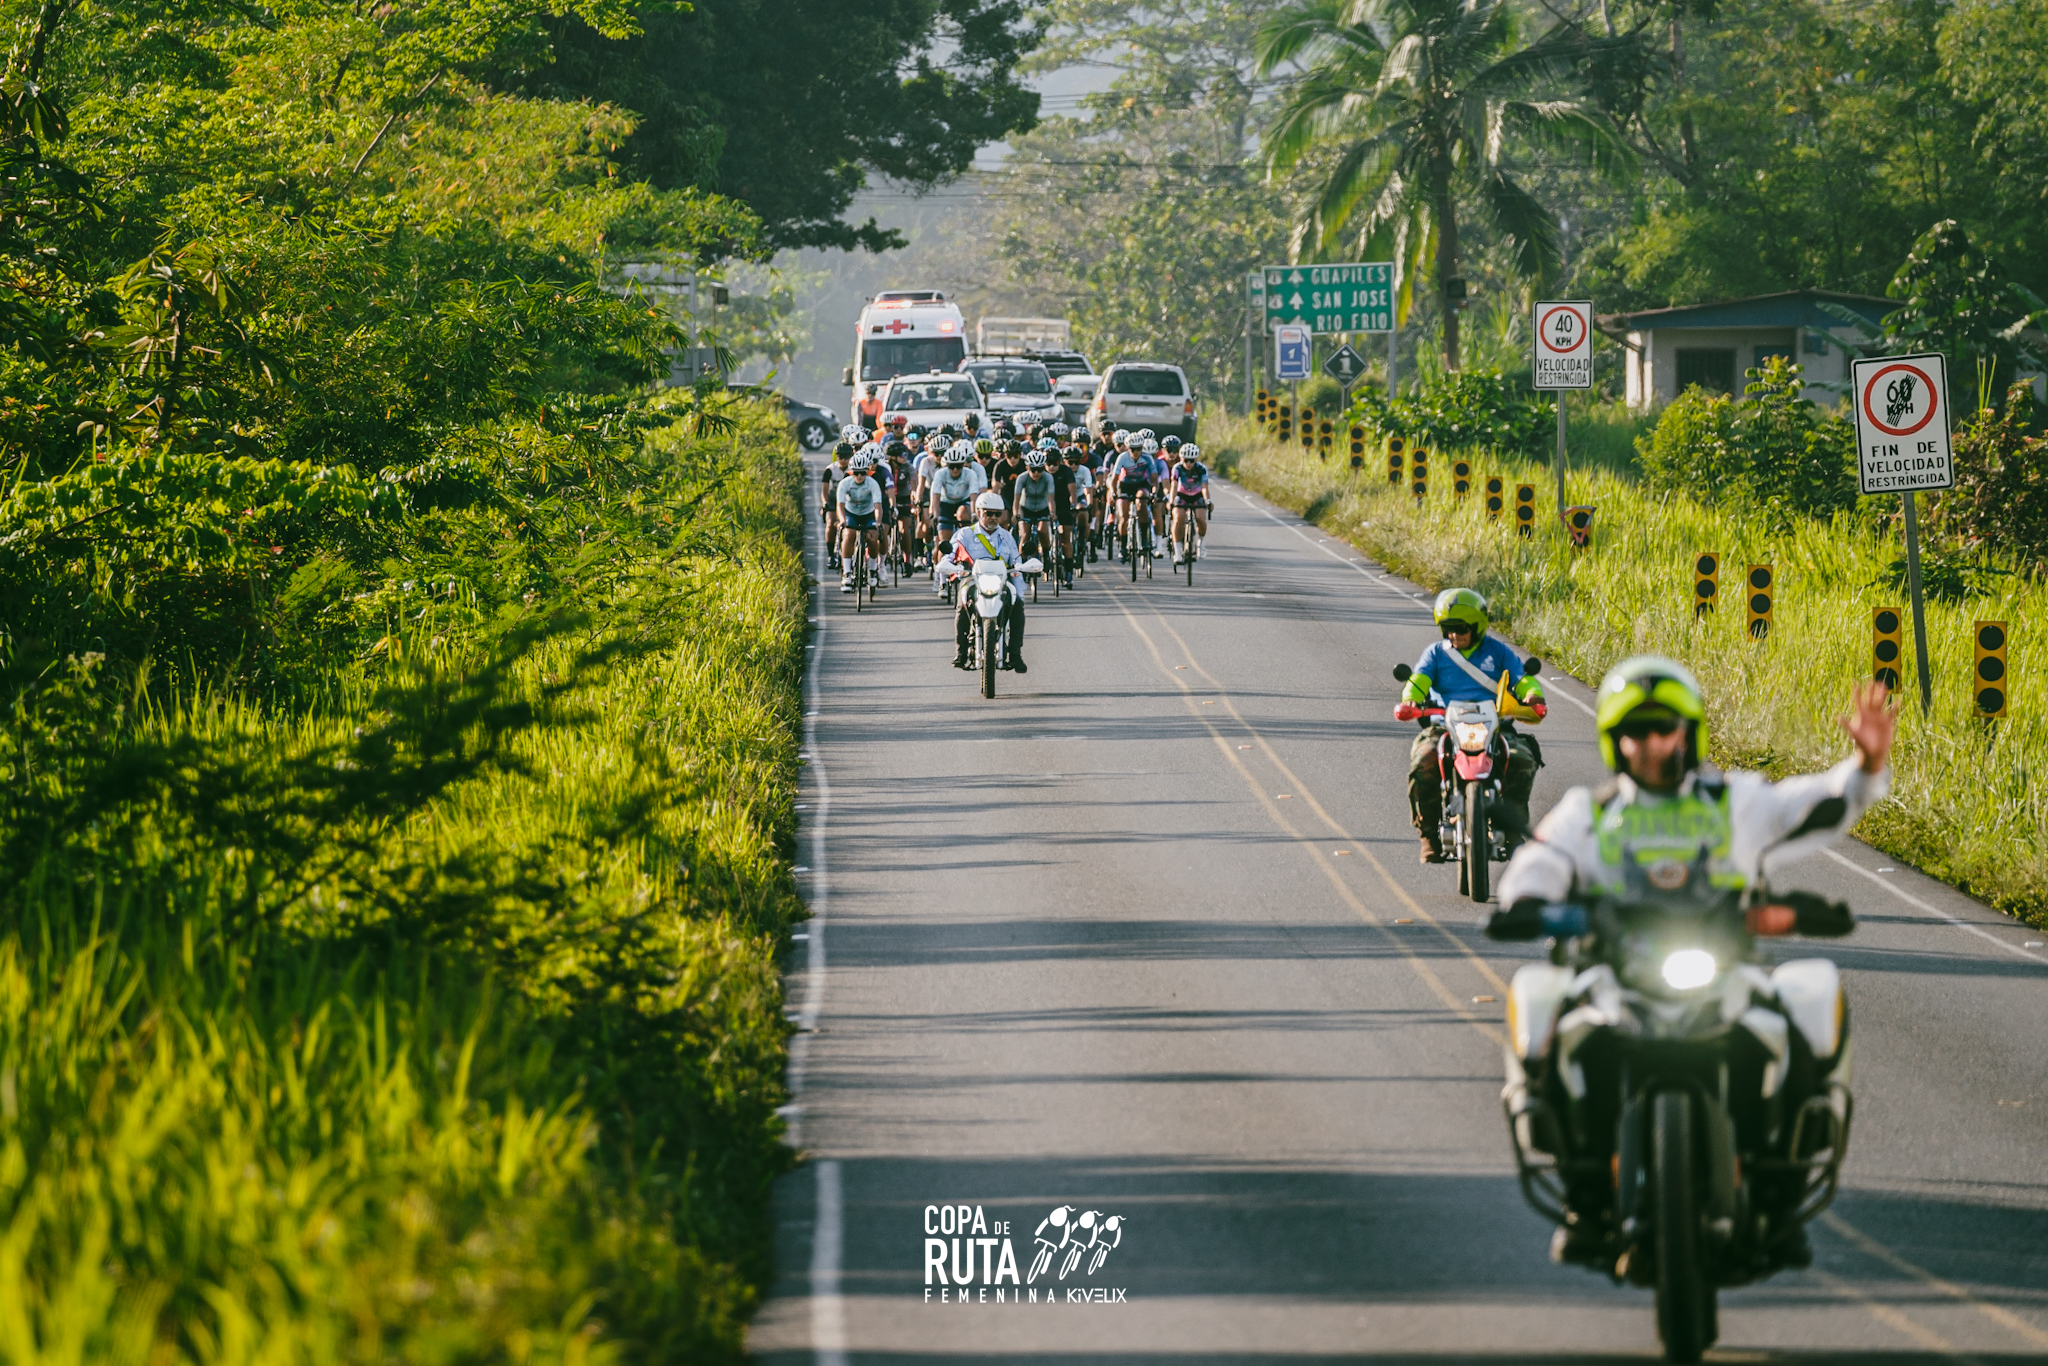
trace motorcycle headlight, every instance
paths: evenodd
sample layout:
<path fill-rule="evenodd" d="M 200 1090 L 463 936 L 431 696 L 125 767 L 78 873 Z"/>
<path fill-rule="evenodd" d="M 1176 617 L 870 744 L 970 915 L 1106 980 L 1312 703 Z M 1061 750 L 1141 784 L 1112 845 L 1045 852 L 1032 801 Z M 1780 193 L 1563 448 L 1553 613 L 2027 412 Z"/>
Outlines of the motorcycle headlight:
<path fill-rule="evenodd" d="M 1486 728 L 1483 724 L 1461 723 L 1455 727 L 1458 746 L 1463 750 L 1476 752 L 1484 749 L 1487 739 Z"/>
<path fill-rule="evenodd" d="M 983 577 L 978 580 L 977 587 L 980 594 L 984 596 L 998 596 L 1002 590 L 1002 579 L 993 577 Z"/>
<path fill-rule="evenodd" d="M 1713 954 L 1705 949 L 1689 948 L 1674 951 L 1663 960 L 1661 975 L 1665 983 L 1674 990 L 1683 991 L 1693 990 L 1709 985 L 1718 973 L 1718 965 Z"/>

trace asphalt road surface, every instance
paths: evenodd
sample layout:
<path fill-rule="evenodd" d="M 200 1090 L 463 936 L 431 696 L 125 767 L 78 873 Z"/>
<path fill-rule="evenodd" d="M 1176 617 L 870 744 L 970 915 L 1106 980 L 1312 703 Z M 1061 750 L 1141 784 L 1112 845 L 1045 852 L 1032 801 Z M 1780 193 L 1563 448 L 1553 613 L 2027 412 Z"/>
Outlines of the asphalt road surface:
<path fill-rule="evenodd" d="M 1225 484 L 1197 581 L 1130 579 L 1102 562 L 1069 597 L 1030 609 L 1026 677 L 1002 673 L 994 702 L 951 667 L 951 613 L 907 582 L 858 615 L 830 580 L 818 599 L 803 872 L 817 914 L 790 965 L 795 1137 L 809 1159 L 777 1189 L 777 1286 L 755 1320 L 751 1349 L 770 1362 L 1586 1362 L 1659 1360 L 1649 1294 L 1546 1259 L 1550 1228 L 1520 1201 L 1499 1105 L 1504 979 L 1537 949 L 1486 942 L 1483 909 L 1457 896 L 1455 867 L 1419 867 L 1403 789 L 1410 726 L 1392 721 L 1393 667 L 1433 639 L 1426 595 L 1292 517 Z M 1854 1020 L 1856 1119 L 1841 1200 L 1814 1228 L 1815 1267 L 1722 1295 L 1720 1360 L 1766 1362 L 2048 1361 L 2048 949 L 2021 927 L 1853 842 L 1786 880 L 1852 900 L 1861 926 L 1850 940 L 1778 949 L 1783 957 L 1828 952 L 1846 967 Z M 1571 784 L 1598 781 L 1585 686 L 1552 682 L 1538 814 Z M 1019 1303 L 1002 1244 L 1029 1275 L 1038 1227 L 1058 1207 L 1120 1223 L 1102 1266 L 1047 1267 Z M 927 1236 L 942 1237 L 940 1275 L 926 1265 Z M 949 1282 L 974 1274 L 965 1304 Z"/>

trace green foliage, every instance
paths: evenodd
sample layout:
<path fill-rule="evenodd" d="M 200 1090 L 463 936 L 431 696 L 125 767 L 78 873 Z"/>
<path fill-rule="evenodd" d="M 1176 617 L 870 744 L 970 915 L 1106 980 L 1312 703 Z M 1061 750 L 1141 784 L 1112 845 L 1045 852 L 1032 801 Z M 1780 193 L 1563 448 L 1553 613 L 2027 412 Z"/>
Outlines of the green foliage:
<path fill-rule="evenodd" d="M 1412 443 L 1440 453 L 1491 450 L 1511 451 L 1532 459 L 1546 459 L 1554 448 L 1556 411 L 1553 399 L 1536 394 L 1525 377 L 1493 375 L 1469 371 L 1444 374 L 1404 391 L 1391 404 L 1375 390 L 1354 394 L 1353 417 L 1377 437 L 1402 436 Z"/>
<path fill-rule="evenodd" d="M 2048 440 L 2039 435 L 2031 386 L 2014 384 L 2001 407 L 1981 409 L 1971 422 L 1953 435 L 1956 488 L 1936 496 L 1930 525 L 1936 534 L 1956 539 L 1968 551 L 1988 546 L 2030 568 L 2038 578 L 2048 567 Z"/>
<path fill-rule="evenodd" d="M 2004 390 L 2021 371 L 2048 368 L 2048 358 L 2025 334 L 2048 320 L 2048 306 L 2032 290 L 2005 277 L 1958 223 L 1946 219 L 1920 235 L 1887 291 L 1904 303 L 1885 318 L 1884 353 L 1940 351 L 1947 357 L 1950 414 L 1974 412 Z"/>
<path fill-rule="evenodd" d="M 1748 371 L 1744 397 L 1737 401 L 1692 387 L 1666 408 L 1653 432 L 1639 440 L 1640 470 L 1652 489 L 1683 491 L 1708 502 L 1735 501 L 1770 510 L 1777 518 L 1825 518 L 1856 505 L 1854 429 L 1847 416 L 1824 411 L 1803 396 L 1802 368 L 1779 355 Z"/>

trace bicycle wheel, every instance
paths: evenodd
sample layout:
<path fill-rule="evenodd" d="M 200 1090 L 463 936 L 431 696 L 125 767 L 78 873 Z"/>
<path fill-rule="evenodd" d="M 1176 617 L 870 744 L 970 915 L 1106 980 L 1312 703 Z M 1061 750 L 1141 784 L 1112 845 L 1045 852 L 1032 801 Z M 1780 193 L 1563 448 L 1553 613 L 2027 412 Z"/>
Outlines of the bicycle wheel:
<path fill-rule="evenodd" d="M 1193 523 L 1192 513 L 1189 513 L 1186 535 L 1180 548 L 1183 555 L 1187 585 L 1192 587 L 1196 552 L 1199 542 Z"/>
<path fill-rule="evenodd" d="M 1143 546 L 1142 551 L 1145 562 L 1145 571 L 1147 580 L 1153 578 L 1155 553 L 1153 526 L 1148 517 L 1141 529 Z"/>
<path fill-rule="evenodd" d="M 1138 571 L 1138 553 L 1137 549 L 1139 532 L 1134 520 L 1126 522 L 1123 542 L 1124 556 L 1129 567 L 1131 581 L 1136 582 Z"/>
<path fill-rule="evenodd" d="M 855 583 L 856 609 L 857 613 L 863 611 L 868 592 L 867 559 L 866 536 L 857 534 L 857 542 L 853 563 Z"/>

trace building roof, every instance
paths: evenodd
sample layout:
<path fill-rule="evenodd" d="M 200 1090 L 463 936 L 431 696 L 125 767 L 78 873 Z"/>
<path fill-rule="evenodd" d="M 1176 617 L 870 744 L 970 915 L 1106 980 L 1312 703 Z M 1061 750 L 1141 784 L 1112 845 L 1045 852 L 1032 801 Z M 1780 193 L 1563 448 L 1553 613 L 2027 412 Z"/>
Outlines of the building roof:
<path fill-rule="evenodd" d="M 1600 316 L 1602 328 L 1635 331 L 1752 327 L 1834 329 L 1844 325 L 1841 319 L 1820 306 L 1825 302 L 1855 313 L 1874 325 L 1902 305 L 1898 300 L 1820 289 L 1804 289 L 1733 300 Z"/>

